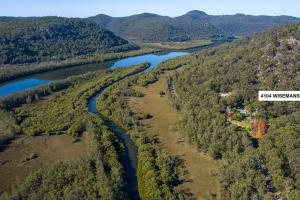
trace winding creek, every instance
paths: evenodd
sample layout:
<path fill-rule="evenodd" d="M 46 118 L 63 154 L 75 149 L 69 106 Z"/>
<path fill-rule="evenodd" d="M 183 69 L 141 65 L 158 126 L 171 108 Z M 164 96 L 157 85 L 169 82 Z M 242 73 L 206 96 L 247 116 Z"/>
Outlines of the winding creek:
<path fill-rule="evenodd" d="M 127 182 L 126 189 L 130 199 L 136 200 L 139 199 L 137 184 L 137 178 L 136 174 L 137 166 L 137 161 L 138 151 L 137 147 L 133 142 L 130 137 L 131 136 L 112 122 L 106 119 L 98 112 L 96 107 L 97 101 L 97 100 L 103 91 L 108 87 L 112 85 L 117 83 L 118 81 L 104 88 L 100 89 L 100 90 L 96 95 L 89 99 L 88 104 L 88 110 L 89 112 L 94 114 L 101 118 L 105 125 L 115 134 L 116 134 L 119 139 L 123 144 L 125 148 L 125 156 L 123 161 L 122 162 L 126 174 Z"/>
<path fill-rule="evenodd" d="M 114 124 L 110 121 L 101 116 L 101 115 L 97 110 L 96 105 L 97 99 L 103 91 L 102 89 L 96 96 L 95 96 L 91 98 L 88 102 L 88 111 L 100 117 L 106 126 L 115 134 L 116 134 L 119 139 L 123 144 L 125 148 L 125 155 L 123 163 L 124 169 L 126 174 L 127 182 L 126 189 L 130 199 L 135 200 L 139 199 L 137 184 L 137 178 L 136 174 L 137 166 L 137 161 L 138 151 L 137 147 L 133 142 L 130 137 L 130 135 L 125 133 L 121 128 Z"/>

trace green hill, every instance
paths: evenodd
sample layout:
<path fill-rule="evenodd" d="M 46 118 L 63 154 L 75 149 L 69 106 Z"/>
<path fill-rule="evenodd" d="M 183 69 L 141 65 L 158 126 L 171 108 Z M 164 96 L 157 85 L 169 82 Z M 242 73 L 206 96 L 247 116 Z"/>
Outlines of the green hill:
<path fill-rule="evenodd" d="M 74 57 L 79 56 L 102 52 L 107 52 L 122 51 L 137 48 L 136 46 L 128 43 L 128 41 L 116 36 L 111 32 L 90 21 L 79 19 L 73 19 L 53 17 L 31 18 L 6 18 L 4 17 L 0 19 L 0 64 L 10 64 L 31 63 L 55 60 L 61 60 Z"/>
<path fill-rule="evenodd" d="M 144 14 L 135 15 L 128 17 L 120 18 L 116 18 L 110 17 L 106 15 L 99 15 L 89 18 L 91 20 L 105 27 L 113 32 L 118 35 L 127 39 L 134 40 L 139 40 L 155 42 L 160 41 L 183 41 L 193 39 L 205 39 L 215 35 L 219 35 L 220 31 L 216 29 L 213 25 L 208 23 L 190 20 L 179 20 L 174 18 L 162 16 L 157 15 L 148 13 L 142 13 Z"/>
<path fill-rule="evenodd" d="M 153 42 L 166 41 L 180 41 L 198 39 L 207 39 L 214 38 L 217 36 L 222 35 L 226 37 L 237 36 L 245 36 L 255 32 L 259 31 L 279 25 L 296 22 L 300 22 L 299 18 L 284 16 L 255 16 L 239 14 L 233 15 L 209 15 L 201 11 L 194 10 L 189 12 L 184 15 L 175 18 L 148 13 L 139 14 L 127 17 L 111 17 L 103 14 L 88 18 L 104 27 L 122 37 L 131 40 L 141 40 Z"/>
<path fill-rule="evenodd" d="M 174 78 L 175 90 L 181 101 L 181 109 L 184 116 L 180 126 L 186 138 L 200 150 L 209 154 L 216 159 L 224 158 L 224 166 L 219 175 L 222 187 L 222 196 L 226 199 L 300 199 L 300 193 L 300 145 L 300 131 L 300 105 L 296 102 L 258 102 L 258 90 L 300 90 L 300 24 L 283 26 L 250 36 L 230 44 L 224 45 L 218 48 L 202 52 L 195 53 L 192 57 L 187 57 L 184 63 L 189 63 L 181 75 Z M 229 105 L 234 112 L 238 113 L 237 109 L 246 109 L 250 114 L 247 123 L 251 123 L 258 118 L 267 123 L 268 131 L 258 142 L 258 147 L 255 147 L 250 130 L 230 121 L 226 110 Z M 221 93 L 229 95 L 222 97 Z"/>

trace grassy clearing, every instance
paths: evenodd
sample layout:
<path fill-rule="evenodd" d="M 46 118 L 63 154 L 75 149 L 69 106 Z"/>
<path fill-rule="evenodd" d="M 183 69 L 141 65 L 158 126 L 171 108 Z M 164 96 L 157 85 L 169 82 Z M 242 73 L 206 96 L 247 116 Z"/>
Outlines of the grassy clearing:
<path fill-rule="evenodd" d="M 160 92 L 166 90 L 166 80 L 169 73 L 164 73 L 157 82 L 148 86 L 147 88 L 143 87 L 135 87 L 136 90 L 140 91 L 145 95 L 142 97 L 129 97 L 129 105 L 133 112 L 138 114 L 147 113 L 154 117 L 152 117 L 143 121 L 146 132 L 151 134 L 159 140 L 158 146 L 166 151 L 170 154 L 179 157 L 183 162 L 181 170 L 181 179 L 183 179 L 183 183 L 178 187 L 183 190 L 190 193 L 197 199 L 207 199 L 218 196 L 219 188 L 217 179 L 214 175 L 218 166 L 218 162 L 211 159 L 203 154 L 198 152 L 191 146 L 186 143 L 185 140 L 179 132 L 176 127 L 177 122 L 180 120 L 180 116 L 170 104 L 169 99 L 165 96 L 161 96 Z"/>
<path fill-rule="evenodd" d="M 8 189 L 16 182 L 24 180 L 30 173 L 35 171 L 42 167 L 58 161 L 69 161 L 75 159 L 83 158 L 86 154 L 86 138 L 84 134 L 79 142 L 73 143 L 74 139 L 67 135 L 56 135 L 54 136 L 41 136 L 35 137 L 21 136 L 11 142 L 11 143 L 4 146 L 4 150 L 0 152 L 0 194 Z"/>

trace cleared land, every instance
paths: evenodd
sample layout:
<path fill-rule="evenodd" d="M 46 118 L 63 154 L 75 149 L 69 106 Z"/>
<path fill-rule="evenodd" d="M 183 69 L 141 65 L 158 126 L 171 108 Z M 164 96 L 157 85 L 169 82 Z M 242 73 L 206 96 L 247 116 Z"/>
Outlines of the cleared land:
<path fill-rule="evenodd" d="M 189 40 L 191 41 L 177 42 L 169 42 L 151 43 L 147 43 L 136 41 L 135 42 L 140 45 L 143 46 L 155 48 L 171 49 L 176 50 L 181 50 L 194 48 L 209 45 L 214 43 L 210 40 Z"/>
<path fill-rule="evenodd" d="M 0 147 L 0 194 L 10 188 L 11 186 L 19 181 L 22 181 L 26 176 L 42 167 L 58 161 L 65 161 L 80 158 L 87 154 L 85 149 L 86 142 L 86 138 L 83 134 L 82 140 L 78 142 L 74 143 L 74 139 L 70 136 L 66 135 L 55 135 L 53 136 L 40 136 L 34 137 L 24 136 L 20 136 L 14 140 L 9 144 L 4 145 Z"/>
<path fill-rule="evenodd" d="M 183 162 L 181 170 L 181 178 L 183 182 L 179 187 L 192 195 L 196 199 L 202 199 L 217 198 L 219 189 L 217 178 L 213 175 L 219 164 L 205 155 L 197 151 L 190 145 L 185 142 L 185 140 L 176 128 L 176 125 L 180 119 L 180 114 L 171 106 L 167 97 L 160 97 L 159 91 L 165 91 L 166 85 L 166 78 L 169 74 L 165 74 L 160 77 L 160 80 L 146 88 L 140 87 L 136 89 L 144 93 L 144 97 L 132 98 L 129 99 L 129 105 L 133 112 L 138 113 L 148 113 L 154 117 L 144 121 L 145 127 L 145 131 L 157 137 L 159 141 L 158 146 L 174 156 L 178 156 Z"/>

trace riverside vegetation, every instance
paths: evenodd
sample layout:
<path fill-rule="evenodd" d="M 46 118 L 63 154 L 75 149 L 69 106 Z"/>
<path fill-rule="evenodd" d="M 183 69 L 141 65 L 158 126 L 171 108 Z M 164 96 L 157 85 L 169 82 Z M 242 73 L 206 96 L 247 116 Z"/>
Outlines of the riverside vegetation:
<path fill-rule="evenodd" d="M 89 143 L 88 154 L 87 158 L 72 162 L 61 162 L 34 172 L 25 181 L 18 185 L 10 192 L 3 195 L 3 198 L 31 198 L 35 199 L 44 198 L 79 198 L 124 199 L 127 195 L 125 190 L 124 171 L 120 161 L 121 158 L 124 153 L 124 147 L 120 144 L 118 140 L 102 123 L 99 119 L 87 112 L 86 105 L 88 99 L 98 90 L 100 86 L 107 85 L 135 71 L 145 67 L 145 65 L 140 65 L 133 68 L 99 73 L 91 73 L 77 77 L 70 78 L 64 81 L 55 82 L 43 87 L 19 94 L 12 95 L 1 99 L 1 106 L 3 110 L 10 111 L 10 114 L 16 119 L 16 123 L 20 132 L 25 134 L 34 136 L 42 134 L 46 134 L 50 135 L 67 133 L 79 139 L 81 134 L 87 134 Z M 154 139 L 142 134 L 134 138 L 139 147 L 138 168 L 138 180 L 140 197 L 143 199 L 153 198 L 158 199 L 172 199 L 183 198 L 183 194 L 181 194 L 172 187 L 177 184 L 176 167 L 177 163 L 176 159 L 157 149 L 153 146 Z M 149 82 L 140 82 L 143 85 L 152 81 L 155 76 L 149 76 Z M 106 90 L 110 91 L 110 87 Z"/>
<path fill-rule="evenodd" d="M 15 118 L 21 133 L 31 135 L 50 134 L 48 135 L 67 133 L 72 135 L 77 138 L 82 134 L 87 134 L 89 143 L 88 148 L 88 155 L 86 158 L 72 162 L 64 162 L 55 164 L 34 172 L 24 181 L 16 186 L 12 191 L 2 195 L 3 199 L 36 199 L 45 198 L 54 199 L 77 198 L 126 199 L 124 170 L 120 161 L 124 152 L 124 148 L 115 135 L 106 128 L 101 120 L 87 111 L 87 101 L 99 88 L 119 79 L 120 78 L 140 69 L 145 68 L 145 64 L 131 68 L 120 70 L 91 73 L 77 77 L 70 78 L 64 81 L 70 84 L 64 88 L 60 87 L 55 90 L 49 90 L 56 85 L 60 84 L 55 82 L 48 86 L 20 94 L 7 97 L 1 100 L 1 105 L 2 109 L 8 111 Z M 38 98 L 33 98 L 36 94 L 40 94 Z M 10 101 L 7 99 L 15 99 L 15 101 Z"/>
<path fill-rule="evenodd" d="M 56 61 L 44 62 L 38 64 L 14 65 L 5 65 L 1 67 L 0 82 L 10 81 L 18 78 L 34 74 L 55 70 L 66 68 L 79 65 L 96 63 L 100 63 L 113 60 L 140 55 L 150 53 L 161 51 L 157 48 L 148 47 L 144 47 L 139 49 L 124 52 L 110 53 L 96 53 L 93 55 L 80 56 L 75 58 L 60 61 Z"/>
<path fill-rule="evenodd" d="M 132 139 L 134 140 L 138 147 L 139 152 L 138 159 L 138 169 L 137 173 L 138 179 L 138 187 L 141 199 L 185 199 L 189 197 L 177 188 L 177 186 L 180 182 L 178 175 L 178 169 L 179 161 L 176 157 L 168 155 L 166 152 L 158 148 L 156 144 L 156 139 L 152 137 L 143 130 L 143 125 L 140 120 L 150 118 L 152 117 L 146 113 L 143 115 L 137 115 L 130 111 L 127 100 L 128 97 L 140 97 L 144 94 L 136 90 L 132 86 L 136 85 L 145 87 L 146 86 L 157 81 L 161 73 L 164 73 L 164 71 L 177 69 L 185 64 L 182 58 L 176 58 L 178 59 L 166 61 L 159 65 L 157 69 L 149 72 L 129 77 L 104 91 L 103 95 L 99 99 L 97 103 L 97 108 L 102 115 L 118 124 L 131 134 Z M 181 60 L 180 64 L 176 63 Z"/>

